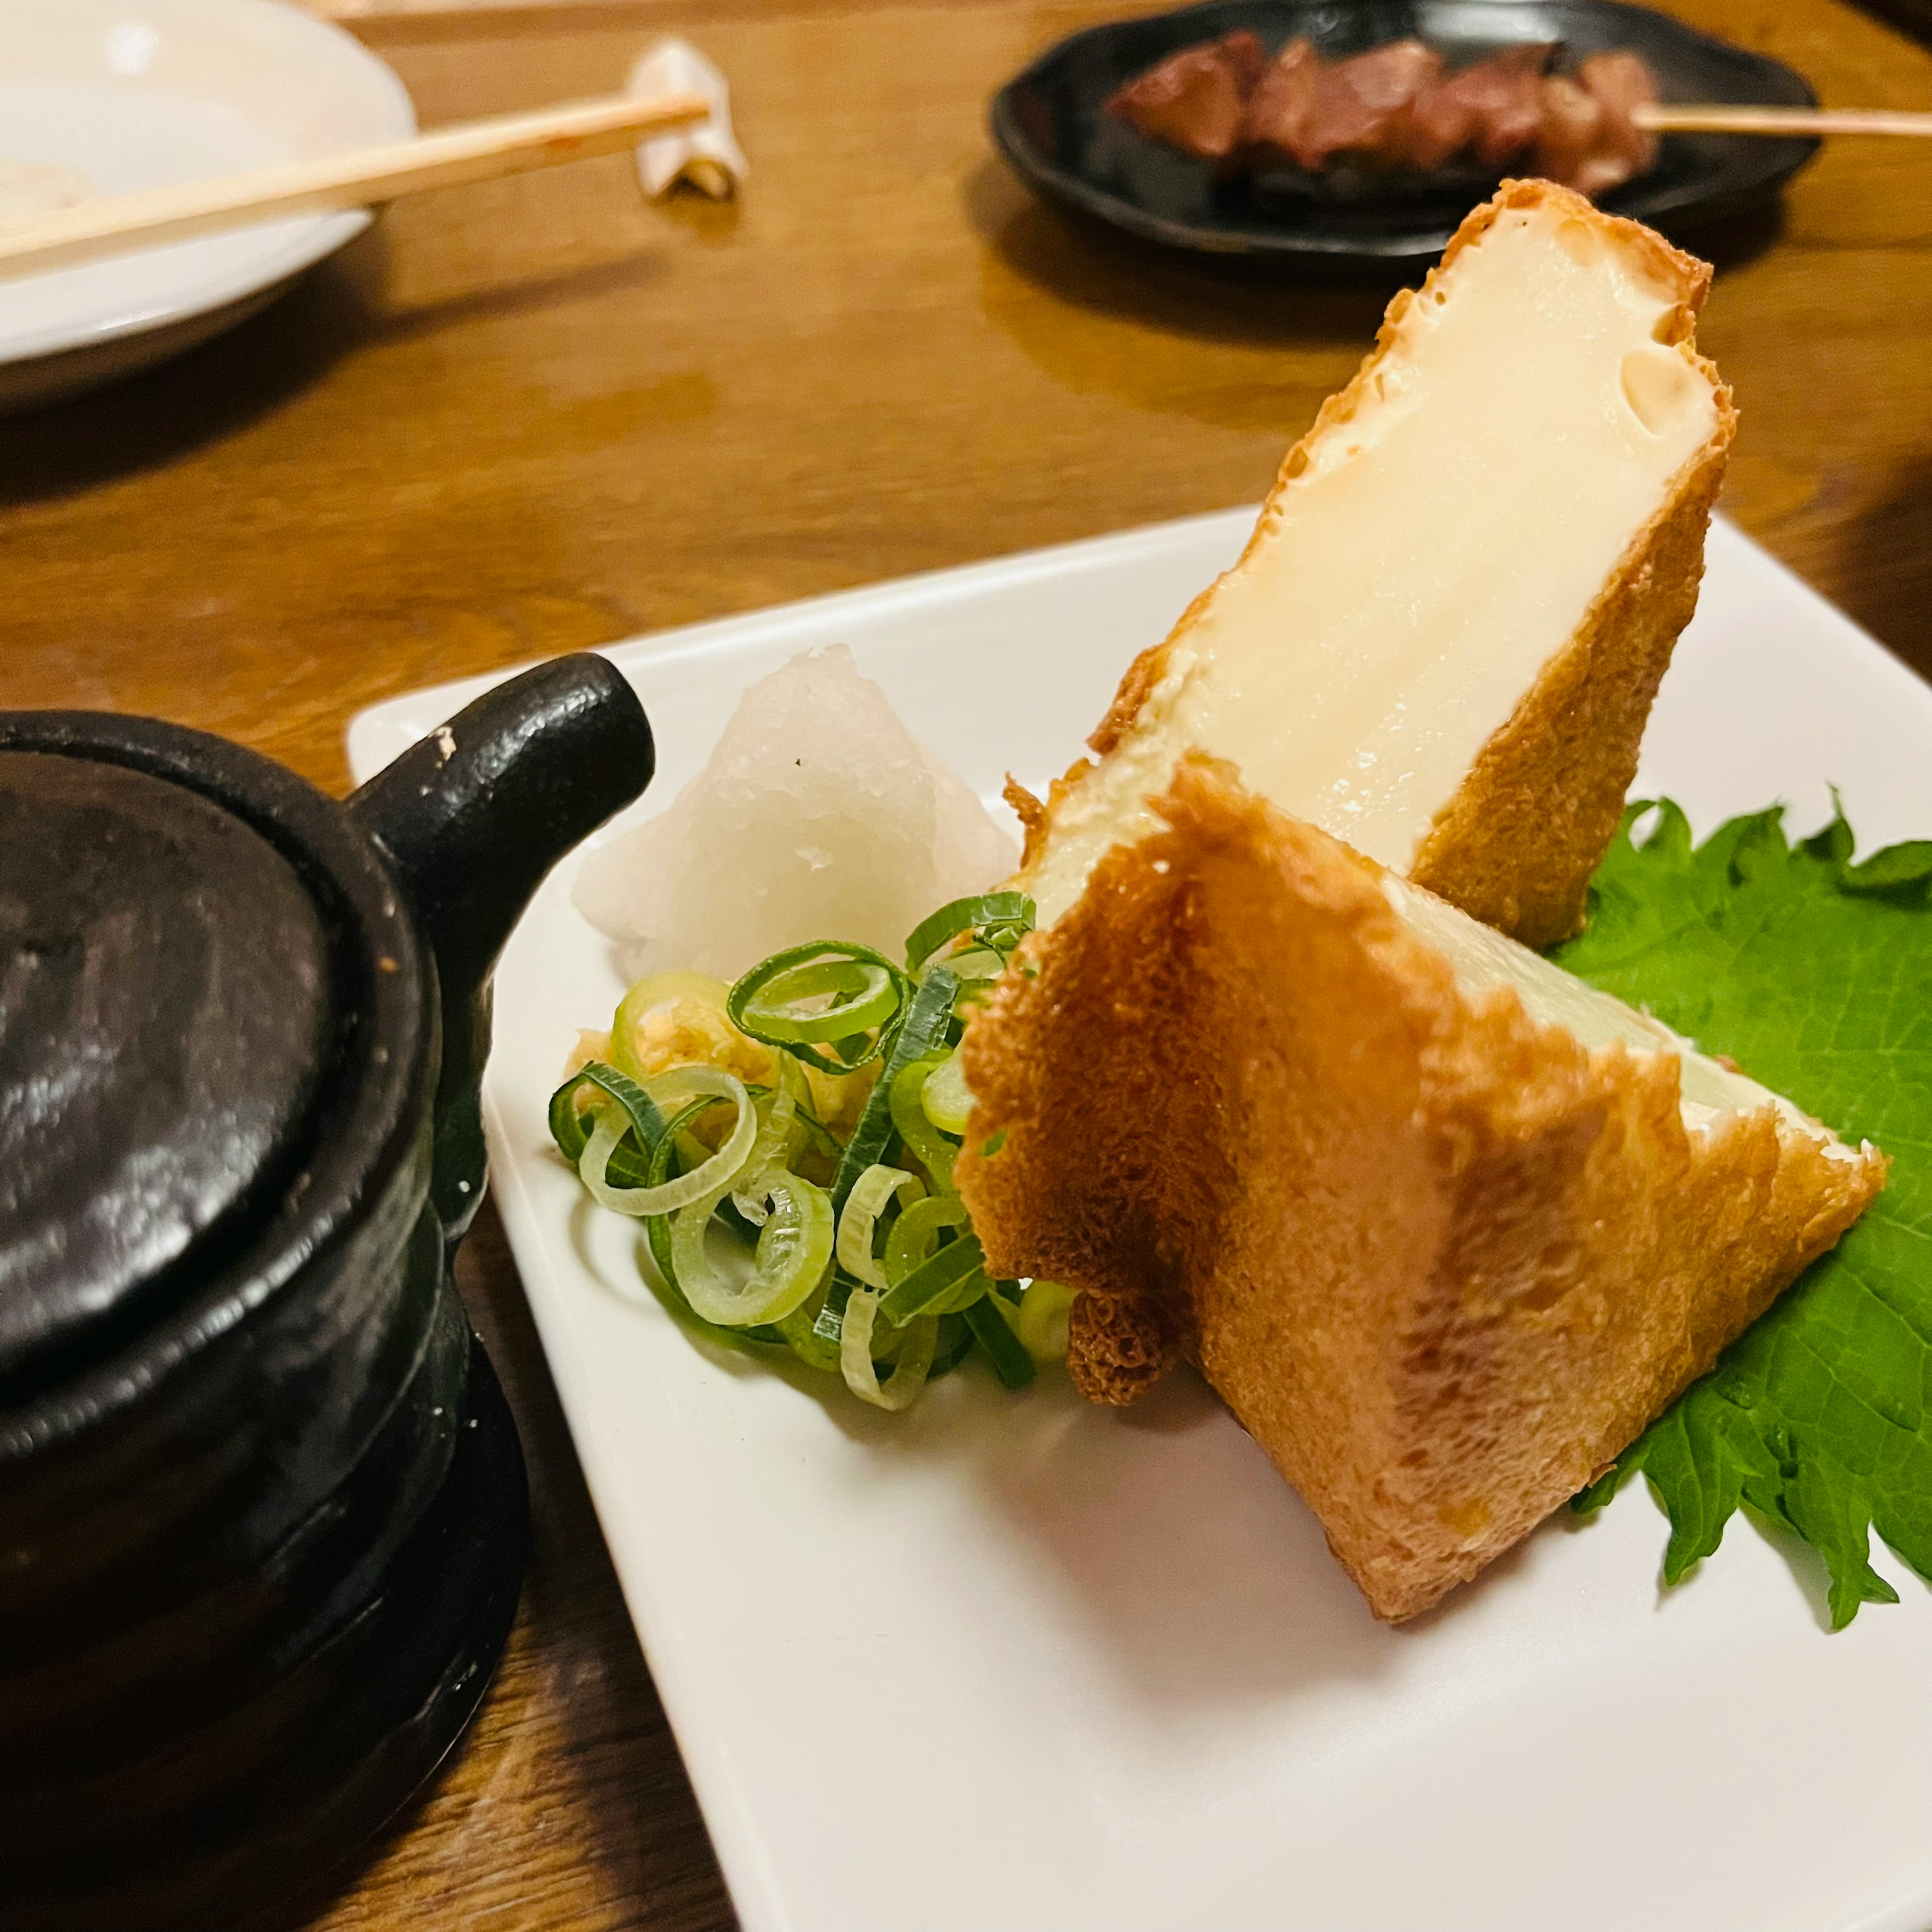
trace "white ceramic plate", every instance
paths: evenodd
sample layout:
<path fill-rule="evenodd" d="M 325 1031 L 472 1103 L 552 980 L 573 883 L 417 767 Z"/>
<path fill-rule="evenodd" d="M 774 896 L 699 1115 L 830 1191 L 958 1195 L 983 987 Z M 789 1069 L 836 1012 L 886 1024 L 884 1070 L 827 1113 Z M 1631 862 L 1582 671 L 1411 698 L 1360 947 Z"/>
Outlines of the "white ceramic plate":
<path fill-rule="evenodd" d="M 0 212 L 16 216 L 85 194 L 104 196 L 184 182 L 406 137 L 416 128 L 411 101 L 394 73 L 345 32 L 278 0 L 0 0 Z M 370 217 L 354 212 L 289 218 L 0 284 L 0 408 L 44 400 L 178 353 L 254 312 L 288 280 L 362 232 Z"/>
<path fill-rule="evenodd" d="M 1826 1635 L 1816 1579 L 1741 1520 L 1700 1575 L 1666 1598 L 1656 1584 L 1665 1525 L 1640 1485 L 1588 1527 L 1556 1520 L 1437 1612 L 1401 1631 L 1375 1624 L 1302 1504 L 1198 1382 L 1180 1376 L 1124 1414 L 1084 1407 L 1062 1379 L 1012 1398 L 974 1374 L 948 1378 L 899 1420 L 694 1347 L 638 1284 L 632 1226 L 593 1209 L 547 1145 L 544 1105 L 580 1025 L 603 1025 L 621 988 L 604 944 L 571 908 L 566 862 L 512 940 L 501 969 L 486 1108 L 501 1207 L 621 1580 L 745 1924 L 758 1932 L 1922 1932 L 1932 1919 L 1932 1593 L 1881 1551 L 1904 1600 Z M 806 646 L 843 639 L 917 730 L 990 798 L 1007 767 L 1036 785 L 1066 764 L 1127 663 L 1240 549 L 1252 513 L 1240 510 L 636 640 L 610 652 L 644 695 L 659 737 L 656 811 L 703 762 L 744 683 Z M 1868 845 L 1932 831 L 1932 692 L 1734 529 L 1714 530 L 1703 602 L 1658 701 L 1639 785 L 1681 800 L 1700 828 L 1780 797 L 1806 830 L 1825 818 L 1832 781 Z M 482 688 L 482 680 L 396 700 L 355 722 L 350 757 L 364 777 Z"/>

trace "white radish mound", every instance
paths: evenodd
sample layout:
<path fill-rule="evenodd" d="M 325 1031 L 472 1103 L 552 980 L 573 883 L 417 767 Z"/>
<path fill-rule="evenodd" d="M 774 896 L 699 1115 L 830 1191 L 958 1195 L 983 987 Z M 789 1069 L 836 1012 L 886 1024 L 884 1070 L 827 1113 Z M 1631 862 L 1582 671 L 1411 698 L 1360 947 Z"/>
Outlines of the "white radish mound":
<path fill-rule="evenodd" d="M 1018 848 L 966 784 L 912 737 L 877 684 L 859 674 L 848 649 L 841 645 L 803 654 L 747 689 L 707 764 L 664 813 L 590 858 L 575 887 L 575 904 L 592 923 L 621 943 L 626 975 L 686 967 L 729 980 L 780 948 L 814 939 L 856 940 L 898 959 L 907 935 L 926 915 L 950 900 L 992 887 L 1013 872 Z"/>

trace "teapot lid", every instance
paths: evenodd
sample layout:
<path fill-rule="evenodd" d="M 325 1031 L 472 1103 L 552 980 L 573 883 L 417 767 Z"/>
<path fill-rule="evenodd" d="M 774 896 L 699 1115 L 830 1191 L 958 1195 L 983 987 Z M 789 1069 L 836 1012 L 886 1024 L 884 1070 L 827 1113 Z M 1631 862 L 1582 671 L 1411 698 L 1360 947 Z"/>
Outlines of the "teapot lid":
<path fill-rule="evenodd" d="M 336 1028 L 328 928 L 296 868 L 248 823 L 197 790 L 127 765 L 73 753 L 0 748 L 0 1390 L 21 1390 L 119 1339 L 151 1294 L 235 1246 L 287 1184 L 297 1161 Z"/>

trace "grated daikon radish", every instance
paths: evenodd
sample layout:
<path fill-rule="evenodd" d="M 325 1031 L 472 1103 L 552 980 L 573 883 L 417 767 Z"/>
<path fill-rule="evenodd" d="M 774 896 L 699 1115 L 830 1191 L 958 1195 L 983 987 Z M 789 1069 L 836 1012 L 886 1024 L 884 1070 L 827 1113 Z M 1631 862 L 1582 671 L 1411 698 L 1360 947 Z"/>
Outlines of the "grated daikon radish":
<path fill-rule="evenodd" d="M 590 858 L 578 880 L 574 902 L 592 922 L 622 944 L 626 976 L 687 967 L 729 980 L 780 948 L 829 935 L 862 942 L 897 958 L 910 930 L 938 905 L 994 885 L 1015 870 L 1018 848 L 967 784 L 912 737 L 877 684 L 859 674 L 848 649 L 842 645 L 802 654 L 747 689 L 708 763 L 664 813 Z"/>

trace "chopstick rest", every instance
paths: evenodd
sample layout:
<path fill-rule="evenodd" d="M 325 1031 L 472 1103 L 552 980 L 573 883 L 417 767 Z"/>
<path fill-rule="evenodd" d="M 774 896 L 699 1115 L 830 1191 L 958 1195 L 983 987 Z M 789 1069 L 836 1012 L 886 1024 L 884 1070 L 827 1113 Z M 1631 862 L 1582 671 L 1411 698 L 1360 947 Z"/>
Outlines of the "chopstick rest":
<path fill-rule="evenodd" d="M 652 136 L 639 144 L 636 155 L 640 179 L 647 197 L 658 200 L 683 180 L 713 200 L 730 199 L 748 172 L 748 164 L 734 135 L 728 82 L 721 70 L 697 49 L 679 38 L 666 38 L 647 50 L 632 70 L 626 91 L 636 98 L 650 99 L 674 95 L 700 98 L 709 104 L 709 116 L 700 123 Z"/>

